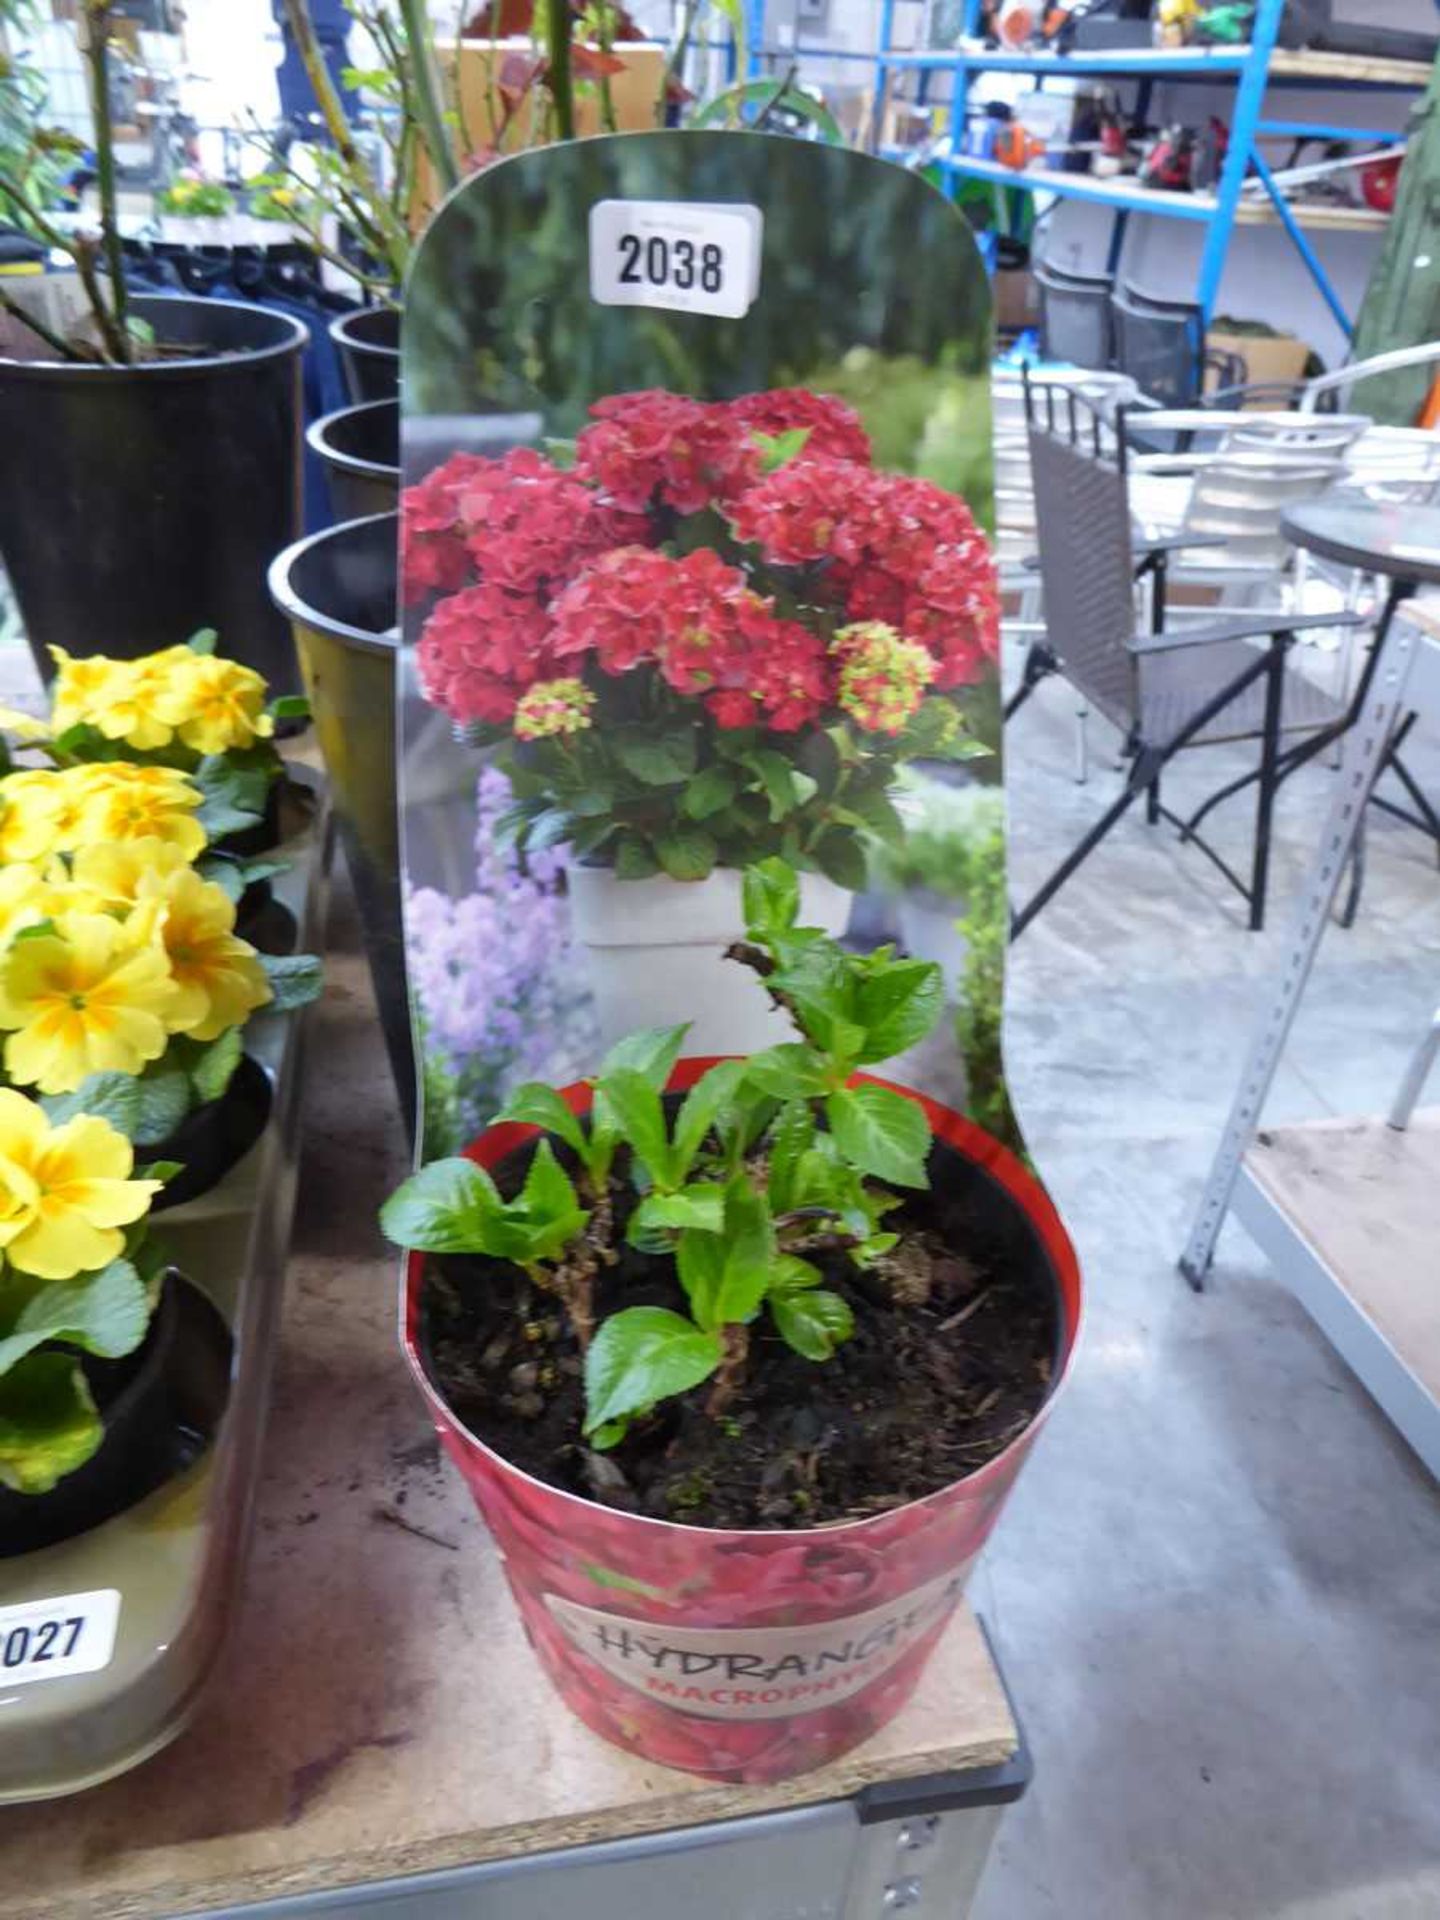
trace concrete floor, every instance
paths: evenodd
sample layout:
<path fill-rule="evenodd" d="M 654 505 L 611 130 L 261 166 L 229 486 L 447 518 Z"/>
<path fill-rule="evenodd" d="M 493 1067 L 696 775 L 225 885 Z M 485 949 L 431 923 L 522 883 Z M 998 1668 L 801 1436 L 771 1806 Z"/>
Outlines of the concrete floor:
<path fill-rule="evenodd" d="M 1244 931 L 1241 904 L 1205 860 L 1135 812 L 1013 948 L 1006 1061 L 1032 1152 L 1072 1231 L 1086 1272 L 1088 1320 L 1081 1361 L 984 1560 L 972 1596 L 994 1635 L 1034 1752 L 1036 1784 L 1003 1822 L 975 1920 L 1290 1920 L 1433 1920 L 1440 1912 L 1440 1494 L 1238 1227 L 1226 1228 L 1209 1293 L 1196 1298 L 1175 1272 L 1264 988 L 1276 965 L 1328 797 L 1329 773 L 1309 769 L 1284 789 L 1270 932 Z M 1372 811 L 1369 879 L 1358 926 L 1329 932 L 1267 1118 L 1383 1110 L 1440 996 L 1440 874 L 1428 842 Z M 1051 681 L 1009 729 L 1013 896 L 1023 901 L 1118 789 L 1105 728 L 1090 723 L 1108 753 L 1084 788 L 1072 782 L 1074 695 Z M 1201 797 L 1253 761 L 1253 748 L 1190 752 L 1166 782 L 1170 804 Z M 1216 839 L 1247 846 L 1250 802 L 1225 807 Z M 1417 742 L 1413 763 L 1440 792 L 1440 741 Z"/>

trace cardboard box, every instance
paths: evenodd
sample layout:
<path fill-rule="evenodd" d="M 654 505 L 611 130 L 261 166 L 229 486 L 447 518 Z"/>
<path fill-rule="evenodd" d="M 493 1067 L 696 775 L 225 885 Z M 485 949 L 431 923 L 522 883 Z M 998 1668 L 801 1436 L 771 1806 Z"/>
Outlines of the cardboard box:
<path fill-rule="evenodd" d="M 1017 333 L 1037 324 L 1039 316 L 1038 291 L 1033 275 L 1028 268 L 999 269 L 993 277 L 993 293 L 996 331 L 1002 333 Z"/>
<path fill-rule="evenodd" d="M 1207 348 L 1212 351 L 1237 356 L 1244 364 L 1243 384 L 1297 384 L 1305 379 L 1313 351 L 1306 343 L 1290 335 L 1254 335 L 1219 329 L 1211 329 L 1206 338 Z M 1261 409 L 1276 405 L 1275 399 L 1261 399 L 1248 403 L 1252 408 Z M 1207 375 L 1207 389 L 1227 383 L 1213 372 Z"/>
<path fill-rule="evenodd" d="M 497 109 L 503 113 L 497 84 L 508 63 L 521 74 L 535 55 L 534 43 L 524 39 L 437 42 L 434 53 L 448 93 L 458 63 L 460 96 L 467 132 L 476 149 L 492 145 L 497 134 Z M 619 131 L 653 130 L 668 58 L 666 49 L 655 42 L 617 44 L 613 52 L 624 68 L 611 77 L 611 91 Z M 575 104 L 576 136 L 583 137 L 602 132 L 599 92 L 594 86 L 578 89 Z M 528 97 L 501 133 L 499 144 L 506 153 L 531 144 L 531 111 Z M 417 225 L 440 198 L 423 156 L 417 169 L 417 207 L 411 210 Z M 457 152 L 462 142 L 456 133 Z"/>

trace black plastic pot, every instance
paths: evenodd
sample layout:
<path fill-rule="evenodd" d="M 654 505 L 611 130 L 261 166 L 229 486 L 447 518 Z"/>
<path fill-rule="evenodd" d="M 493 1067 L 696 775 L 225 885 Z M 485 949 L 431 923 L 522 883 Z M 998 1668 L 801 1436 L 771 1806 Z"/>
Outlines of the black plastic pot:
<path fill-rule="evenodd" d="M 48 647 L 132 657 L 181 641 L 203 626 L 219 630 L 223 652 L 261 671 L 277 692 L 297 691 L 299 679 L 289 635 L 265 591 L 264 569 L 275 552 L 298 534 L 301 522 L 301 355 L 309 333 L 288 315 L 231 301 L 168 297 L 138 297 L 131 304 L 164 344 L 193 349 L 197 358 L 164 358 L 130 368 L 0 359 L 0 549 L 41 675 L 53 673 Z"/>
<path fill-rule="evenodd" d="M 315 421 L 307 430 L 306 442 L 323 463 L 335 520 L 341 523 L 397 510 L 399 489 L 399 400 L 376 401 L 336 411 Z"/>
<path fill-rule="evenodd" d="M 387 514 L 342 525 L 299 542 L 276 559 L 270 570 L 270 591 L 291 620 L 313 718 L 331 785 L 336 821 L 357 897 L 381 1024 L 405 1119 L 413 1137 L 416 1109 L 415 1063 L 407 996 L 401 903 L 396 765 L 397 592 L 397 515 Z"/>
<path fill-rule="evenodd" d="M 362 309 L 342 316 L 330 324 L 329 333 L 339 353 L 349 395 L 355 404 L 398 397 L 400 384 L 400 313 L 394 308 L 378 307 Z"/>
<path fill-rule="evenodd" d="M 92 1458 L 45 1494 L 25 1495 L 0 1486 L 0 1560 L 48 1546 L 84 1533 L 127 1509 L 185 1469 L 204 1451 L 216 1431 L 228 1397 L 232 1341 L 223 1319 L 208 1298 L 179 1274 L 169 1275 L 145 1342 L 137 1352 L 119 1361 L 85 1356 L 81 1364 L 105 1425 L 105 1438 Z"/>
<path fill-rule="evenodd" d="M 216 1185 L 259 1139 L 269 1119 L 272 1099 L 271 1083 L 262 1068 L 247 1056 L 242 1059 L 223 1097 L 193 1110 L 173 1133 L 160 1142 L 144 1144 L 139 1155 L 145 1162 L 180 1162 L 182 1169 L 155 1199 L 151 1212 L 156 1214 L 196 1198 Z"/>

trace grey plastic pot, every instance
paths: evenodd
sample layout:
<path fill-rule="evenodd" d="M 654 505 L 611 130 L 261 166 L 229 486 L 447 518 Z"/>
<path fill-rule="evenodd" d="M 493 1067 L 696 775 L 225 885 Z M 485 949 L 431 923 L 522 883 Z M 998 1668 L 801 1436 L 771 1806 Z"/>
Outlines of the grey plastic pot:
<path fill-rule="evenodd" d="M 398 397 L 400 381 L 400 313 L 389 307 L 363 308 L 332 321 L 328 332 L 338 351 L 348 391 L 353 402 L 359 404 L 373 400 Z"/>
<path fill-rule="evenodd" d="M 376 401 L 335 411 L 313 422 L 306 432 L 307 444 L 324 465 L 335 521 L 346 522 L 396 510 L 399 492 L 399 400 Z"/>
<path fill-rule="evenodd" d="M 182 640 L 204 626 L 219 630 L 223 652 L 260 671 L 277 692 L 296 691 L 299 681 L 292 642 L 265 589 L 265 565 L 301 528 L 301 356 L 309 335 L 301 322 L 273 310 L 215 298 L 144 297 L 130 303 L 164 346 L 194 351 L 195 358 L 168 357 L 131 367 L 0 358 L 0 549 L 40 672 L 53 673 L 49 647 L 133 657 Z"/>
<path fill-rule="evenodd" d="M 396 770 L 396 687 L 398 634 L 396 626 L 397 515 L 392 513 L 346 523 L 299 541 L 277 556 L 269 571 L 270 594 L 291 622 L 313 720 L 332 789 L 333 809 L 356 893 L 383 1033 L 406 1120 L 413 1136 L 416 1108 L 416 1080 L 404 961 Z"/>

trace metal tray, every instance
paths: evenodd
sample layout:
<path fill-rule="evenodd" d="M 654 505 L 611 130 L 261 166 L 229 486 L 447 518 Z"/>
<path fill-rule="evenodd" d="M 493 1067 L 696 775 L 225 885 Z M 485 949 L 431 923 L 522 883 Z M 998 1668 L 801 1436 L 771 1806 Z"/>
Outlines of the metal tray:
<path fill-rule="evenodd" d="M 257 1016 L 247 1032 L 247 1051 L 270 1081 L 272 1104 L 264 1132 L 243 1159 L 209 1193 L 156 1217 L 156 1226 L 180 1271 L 220 1310 L 233 1342 L 229 1397 L 213 1443 L 194 1463 L 133 1507 L 81 1536 L 0 1562 L 0 1608 L 76 1595 L 118 1594 L 114 1649 L 99 1669 L 8 1686 L 0 1669 L 0 1804 L 61 1796 L 91 1787 L 145 1760 L 182 1730 L 218 1657 L 240 1575 L 250 1521 L 296 1193 L 305 1015 Z M 273 895 L 295 918 L 298 952 L 322 950 L 331 842 L 328 800 L 323 781 L 307 768 L 290 766 L 290 780 L 312 796 L 310 824 L 278 850 L 292 865 L 272 882 Z"/>

